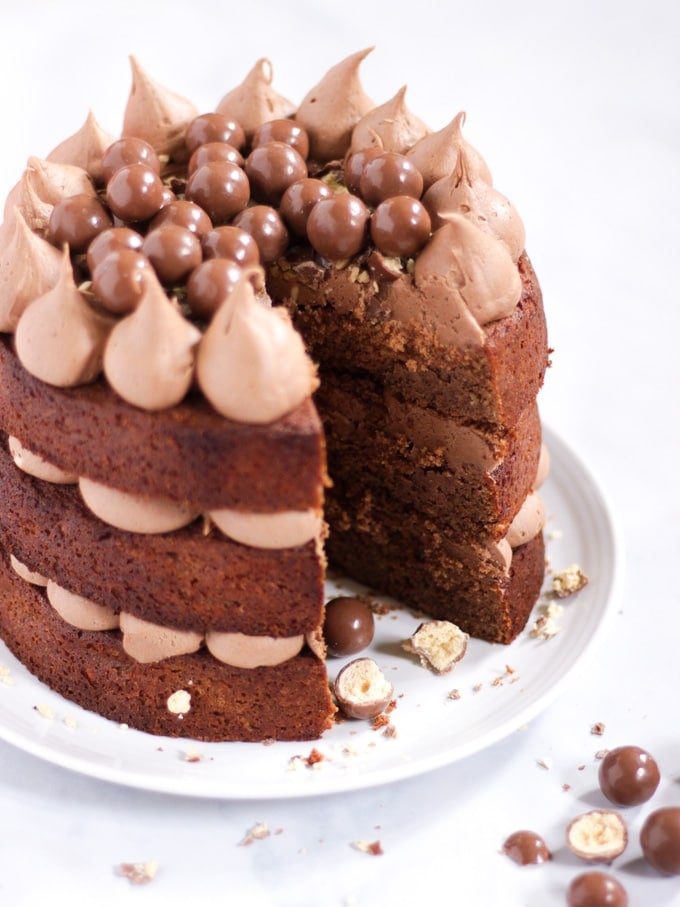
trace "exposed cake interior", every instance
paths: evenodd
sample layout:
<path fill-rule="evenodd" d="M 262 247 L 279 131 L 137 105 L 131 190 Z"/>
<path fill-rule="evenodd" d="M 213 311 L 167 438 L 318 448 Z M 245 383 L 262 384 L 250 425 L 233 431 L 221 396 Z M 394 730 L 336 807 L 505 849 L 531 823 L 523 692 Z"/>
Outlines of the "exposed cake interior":
<path fill-rule="evenodd" d="M 325 556 L 353 577 L 485 640 L 508 643 L 521 631 L 540 589 L 544 570 L 540 485 L 547 471 L 536 401 L 549 353 L 540 290 L 524 247 L 524 229 L 511 203 L 494 188 L 486 163 L 462 136 L 463 114 L 435 133 L 408 110 L 403 89 L 382 106 L 368 99 L 359 78 L 362 51 L 334 66 L 296 107 L 274 91 L 269 61 L 263 60 L 208 115 L 157 83 L 133 60 L 133 81 L 120 140 L 104 132 L 93 117 L 44 159 L 32 158 L 6 203 L 0 241 L 0 408 L 0 486 L 3 491 L 0 635 L 35 675 L 86 707 L 149 732 L 218 740 L 313 739 L 330 726 L 335 708 L 327 686 L 323 634 Z"/>

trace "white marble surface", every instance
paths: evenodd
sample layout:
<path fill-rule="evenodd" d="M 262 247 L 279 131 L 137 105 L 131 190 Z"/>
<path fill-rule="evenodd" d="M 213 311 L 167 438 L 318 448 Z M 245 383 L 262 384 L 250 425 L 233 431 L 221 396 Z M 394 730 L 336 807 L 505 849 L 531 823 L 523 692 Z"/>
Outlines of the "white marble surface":
<path fill-rule="evenodd" d="M 565 903 L 565 886 L 583 867 L 562 848 L 563 830 L 570 817 L 602 803 L 597 793 L 595 751 L 627 742 L 646 746 L 662 764 L 663 782 L 652 803 L 628 812 L 632 844 L 613 870 L 629 891 L 632 905 L 680 905 L 680 879 L 661 878 L 639 860 L 639 823 L 654 805 L 680 804 L 680 742 L 677 701 L 680 606 L 676 568 L 680 510 L 677 341 L 680 324 L 676 269 L 680 236 L 680 121 L 678 111 L 680 13 L 669 0 L 636 3 L 624 0 L 451 4 L 390 2 L 229 2 L 96 3 L 1 0 L 0 7 L 0 79 L 4 128 L 0 151 L 0 195 L 5 196 L 30 154 L 42 155 L 80 126 L 90 106 L 106 129 L 118 130 L 129 83 L 126 55 L 132 51 L 156 78 L 209 110 L 262 54 L 273 58 L 278 90 L 298 101 L 328 66 L 360 47 L 376 44 L 376 51 L 362 66 L 365 88 L 380 103 L 407 81 L 410 108 L 437 128 L 461 109 L 468 110 L 467 137 L 487 157 L 497 186 L 514 200 L 526 224 L 529 250 L 543 286 L 555 363 L 540 398 L 544 417 L 589 465 L 613 504 L 627 562 L 621 595 L 605 638 L 550 709 L 524 730 L 474 757 L 416 778 L 369 790 L 298 800 L 220 802 L 149 793 L 88 779 L 0 743 L 0 899 L 12 907 L 67 901 L 72 905 L 222 903 L 245 905 L 408 905 L 434 901 L 476 907 L 555 907 Z M 556 853 L 552 865 L 520 869 L 497 852 L 506 834 L 523 826 L 542 832 Z M 158 860 L 159 872 L 150 885 L 135 887 L 115 873 L 119 862 Z M 237 845 L 258 821 L 282 832 L 246 847 Z M 384 854 L 372 857 L 350 847 L 356 839 L 380 840 Z M 605 722 L 603 737 L 590 735 L 593 722 Z M 536 764 L 544 756 L 553 761 L 549 771 Z"/>

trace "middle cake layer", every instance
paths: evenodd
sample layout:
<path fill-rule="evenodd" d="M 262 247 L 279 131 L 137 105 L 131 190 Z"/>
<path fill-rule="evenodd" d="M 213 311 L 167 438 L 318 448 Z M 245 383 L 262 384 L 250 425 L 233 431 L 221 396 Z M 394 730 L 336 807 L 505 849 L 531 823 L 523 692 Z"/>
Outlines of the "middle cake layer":
<path fill-rule="evenodd" d="M 206 534 L 201 519 L 173 533 L 139 534 L 118 530 L 103 523 L 86 508 L 76 486 L 50 484 L 21 472 L 12 461 L 5 436 L 0 445 L 0 491 L 5 505 L 0 509 L 0 543 L 31 570 L 44 575 L 77 594 L 117 611 L 124 610 L 148 621 L 182 629 L 209 629 L 256 635 L 285 636 L 314 632 L 321 620 L 323 608 L 323 565 L 316 540 L 295 548 L 267 550 L 246 546 L 228 539 L 215 529 Z"/>

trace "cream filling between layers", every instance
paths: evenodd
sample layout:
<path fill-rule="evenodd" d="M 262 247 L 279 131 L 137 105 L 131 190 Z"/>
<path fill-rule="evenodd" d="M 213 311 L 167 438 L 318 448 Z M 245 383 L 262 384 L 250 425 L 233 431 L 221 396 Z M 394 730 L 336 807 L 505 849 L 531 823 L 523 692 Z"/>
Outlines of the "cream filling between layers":
<path fill-rule="evenodd" d="M 70 591 L 28 568 L 11 554 L 11 566 L 22 579 L 34 585 L 45 586 L 48 600 L 53 608 L 66 623 L 80 630 L 99 632 L 117 629 L 121 630 L 123 650 L 138 663 L 153 664 L 176 656 L 195 653 L 205 644 L 211 655 L 217 660 L 232 667 L 247 669 L 281 664 L 299 654 L 306 642 L 317 657 L 323 659 L 323 643 L 319 642 L 319 632 L 280 638 L 208 630 L 205 634 L 201 631 L 175 629 L 150 622 L 123 611 L 118 613 L 107 607 Z"/>
<path fill-rule="evenodd" d="M 174 531 L 188 525 L 201 515 L 201 511 L 166 499 L 139 495 L 121 491 L 90 479 L 66 472 L 23 446 L 17 438 L 9 436 L 9 449 L 14 463 L 21 471 L 38 479 L 56 484 L 78 484 L 83 502 L 95 516 L 117 529 L 142 534 L 157 534 Z M 321 536 L 323 529 L 323 516 L 321 510 L 285 511 L 270 513 L 247 512 L 226 508 L 211 510 L 206 514 L 223 534 L 232 540 L 251 547 L 266 549 L 283 549 L 301 546 Z"/>

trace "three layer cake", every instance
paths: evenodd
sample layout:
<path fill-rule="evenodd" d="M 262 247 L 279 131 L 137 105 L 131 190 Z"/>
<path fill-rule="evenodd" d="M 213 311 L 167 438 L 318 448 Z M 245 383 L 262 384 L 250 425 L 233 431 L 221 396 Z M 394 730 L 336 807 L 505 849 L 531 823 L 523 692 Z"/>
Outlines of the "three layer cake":
<path fill-rule="evenodd" d="M 325 555 L 352 577 L 486 640 L 508 643 L 520 632 L 539 593 L 544 572 L 543 509 L 536 491 L 548 470 L 535 400 L 549 359 L 540 289 L 524 249 L 524 229 L 512 205 L 493 187 L 487 165 L 462 136 L 463 114 L 434 133 L 407 109 L 403 90 L 381 107 L 368 99 L 358 78 L 364 51 L 338 63 L 296 107 L 273 90 L 269 61 L 261 61 L 208 115 L 153 81 L 133 59 L 133 81 L 120 140 L 104 132 L 93 118 L 43 160 L 34 157 L 7 201 L 0 242 L 0 425 L 6 437 L 0 468 L 4 505 L 0 513 L 0 636 L 32 672 L 70 699 L 103 715 L 153 733 L 217 740 L 312 739 L 330 726 L 335 709 L 327 684 L 323 636 Z"/>

